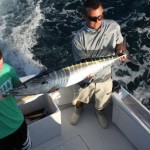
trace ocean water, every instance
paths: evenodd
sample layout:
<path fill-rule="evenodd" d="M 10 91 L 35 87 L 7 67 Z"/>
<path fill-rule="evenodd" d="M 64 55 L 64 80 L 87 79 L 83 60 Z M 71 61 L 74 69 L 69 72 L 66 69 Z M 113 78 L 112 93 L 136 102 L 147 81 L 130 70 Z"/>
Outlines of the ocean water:
<path fill-rule="evenodd" d="M 71 49 L 71 41 L 76 32 L 83 26 L 84 22 L 82 15 L 82 8 L 83 0 L 8 0 L 0 0 L 0 47 L 3 51 L 4 55 L 4 60 L 15 68 L 17 72 L 20 76 L 35 74 L 46 68 L 53 70 L 69 65 L 74 62 Z M 128 51 L 139 63 L 135 65 L 128 61 L 124 62 L 115 62 L 113 69 L 113 79 L 117 80 L 125 88 L 131 93 L 144 105 L 150 110 L 150 0 L 101 0 L 104 6 L 105 18 L 113 19 L 120 24 L 123 36 L 126 37 Z"/>

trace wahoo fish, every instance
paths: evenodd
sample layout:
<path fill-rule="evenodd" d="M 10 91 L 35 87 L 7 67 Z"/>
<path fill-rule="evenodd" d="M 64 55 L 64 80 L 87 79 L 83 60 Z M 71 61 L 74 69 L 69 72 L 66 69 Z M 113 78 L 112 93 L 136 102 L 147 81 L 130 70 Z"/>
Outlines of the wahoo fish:
<path fill-rule="evenodd" d="M 89 60 L 83 61 L 82 61 L 74 65 L 63 68 L 56 71 L 51 72 L 48 70 L 42 72 L 27 80 L 21 85 L 17 87 L 15 87 L 7 93 L 4 94 L 6 95 L 11 95 L 20 96 L 33 95 L 43 93 L 49 93 L 51 88 L 53 87 L 58 88 L 67 87 L 75 84 L 83 80 L 88 76 L 92 74 L 93 75 L 94 75 L 100 71 L 105 67 L 112 64 L 121 57 L 125 55 L 125 54 L 121 56 L 112 55 L 112 56 L 103 57 L 88 61 Z"/>

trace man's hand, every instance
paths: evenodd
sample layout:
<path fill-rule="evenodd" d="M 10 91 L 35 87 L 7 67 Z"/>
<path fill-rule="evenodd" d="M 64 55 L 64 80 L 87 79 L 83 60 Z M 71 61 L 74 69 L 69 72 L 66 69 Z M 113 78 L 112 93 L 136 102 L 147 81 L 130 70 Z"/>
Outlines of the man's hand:
<path fill-rule="evenodd" d="M 86 77 L 86 78 L 91 79 L 95 76 L 91 74 Z"/>
<path fill-rule="evenodd" d="M 121 43 L 117 45 L 116 46 L 116 50 L 115 51 L 118 56 L 121 56 L 123 57 L 119 57 L 121 58 L 118 60 L 122 61 L 125 61 L 127 59 L 128 51 L 127 51 L 125 43 L 123 43 L 125 42 Z M 125 54 L 126 54 L 126 55 L 125 56 Z M 123 55 L 124 56 L 122 56 L 122 55 Z"/>
<path fill-rule="evenodd" d="M 121 61 L 125 61 L 127 59 L 127 55 L 125 55 L 123 54 L 123 50 L 119 50 L 115 53 L 119 56 L 120 56 L 122 57 L 120 57 L 119 61 L 120 60 Z M 121 56 L 121 55 L 124 55 L 122 56 Z"/>
<path fill-rule="evenodd" d="M 51 93 L 56 92 L 54 91 L 60 90 L 58 88 L 54 87 L 53 86 L 50 90 Z"/>

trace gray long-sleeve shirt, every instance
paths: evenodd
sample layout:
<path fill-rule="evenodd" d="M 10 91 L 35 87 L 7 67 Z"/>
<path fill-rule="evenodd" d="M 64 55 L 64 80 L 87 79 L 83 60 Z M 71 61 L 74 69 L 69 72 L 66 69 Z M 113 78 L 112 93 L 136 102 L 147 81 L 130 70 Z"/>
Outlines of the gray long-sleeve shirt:
<path fill-rule="evenodd" d="M 78 31 L 72 42 L 72 48 L 74 56 L 75 61 L 78 61 L 82 59 L 99 57 L 113 55 L 115 52 L 116 45 L 120 44 L 123 42 L 123 38 L 121 33 L 119 24 L 116 22 L 112 20 L 108 20 L 104 19 L 101 26 L 98 30 L 95 30 L 90 28 L 86 25 Z M 102 80 L 109 74 L 111 74 L 111 66 L 109 66 L 105 68 L 94 77 L 94 80 Z"/>

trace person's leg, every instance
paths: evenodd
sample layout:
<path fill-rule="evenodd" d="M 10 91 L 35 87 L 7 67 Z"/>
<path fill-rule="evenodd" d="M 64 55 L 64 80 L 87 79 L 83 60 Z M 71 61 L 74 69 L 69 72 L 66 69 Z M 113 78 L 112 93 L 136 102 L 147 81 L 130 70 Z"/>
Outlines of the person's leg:
<path fill-rule="evenodd" d="M 92 96 L 94 92 L 94 83 L 91 83 L 90 85 L 85 88 L 80 88 L 78 92 L 78 95 L 74 101 L 73 99 L 73 104 L 75 104 L 75 106 L 70 119 L 70 123 L 73 125 L 76 125 L 78 122 L 80 118 L 81 114 L 83 111 L 83 107 L 84 103 L 89 103 L 90 99 Z"/>
<path fill-rule="evenodd" d="M 15 145 L 15 148 L 18 150 L 22 150 L 20 149 L 26 150 L 30 150 L 31 148 L 31 142 L 29 134 L 27 127 L 27 125 L 25 121 L 24 121 L 20 127 L 15 133 L 14 136 L 14 140 L 13 141 Z"/>
<path fill-rule="evenodd" d="M 95 98 L 95 105 L 97 118 L 102 128 L 106 129 L 106 127 L 107 129 L 109 125 L 108 120 L 104 112 L 104 109 L 110 98 L 112 89 L 112 81 L 111 79 L 107 81 L 102 83 L 96 83 Z"/>
<path fill-rule="evenodd" d="M 13 143 L 12 136 L 10 135 L 4 138 L 0 139 L 0 150 L 12 150 L 13 148 Z"/>
<path fill-rule="evenodd" d="M 73 125 L 76 125 L 78 122 L 80 118 L 81 114 L 83 111 L 83 107 L 84 103 L 80 101 L 77 101 L 76 105 L 75 106 L 70 119 L 70 123 Z"/>

